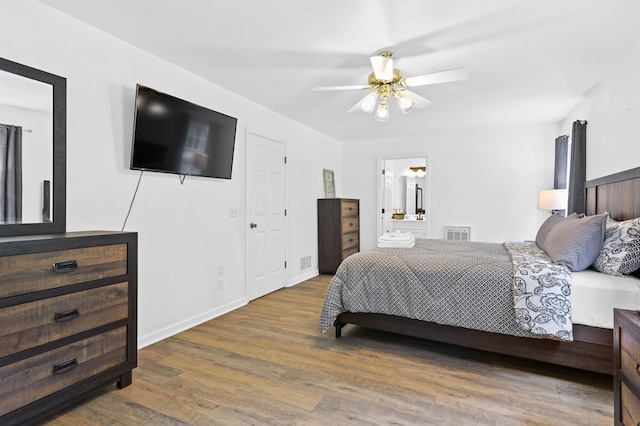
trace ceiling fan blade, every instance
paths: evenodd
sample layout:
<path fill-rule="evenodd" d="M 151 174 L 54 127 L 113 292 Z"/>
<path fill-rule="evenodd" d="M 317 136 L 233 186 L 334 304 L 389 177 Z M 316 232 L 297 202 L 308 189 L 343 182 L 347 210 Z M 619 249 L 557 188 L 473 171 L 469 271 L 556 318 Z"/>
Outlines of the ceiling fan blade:
<path fill-rule="evenodd" d="M 330 91 L 351 90 L 357 90 L 368 89 L 372 87 L 368 85 L 352 85 L 350 86 L 331 86 L 317 87 L 313 87 L 309 90 L 314 91 Z"/>
<path fill-rule="evenodd" d="M 406 92 L 411 99 L 413 99 L 416 104 L 415 107 L 418 108 L 424 108 L 432 104 L 433 103 L 429 100 L 414 92 L 412 92 L 408 90 L 406 90 Z"/>
<path fill-rule="evenodd" d="M 394 78 L 393 69 L 393 60 L 391 56 L 387 55 L 379 55 L 377 56 L 370 57 L 370 61 L 373 69 L 374 74 L 377 79 L 381 81 L 390 81 Z"/>
<path fill-rule="evenodd" d="M 435 84 L 464 80 L 468 79 L 469 73 L 465 68 L 457 68 L 454 69 L 443 71 L 407 78 L 404 81 L 407 87 L 411 87 Z"/>

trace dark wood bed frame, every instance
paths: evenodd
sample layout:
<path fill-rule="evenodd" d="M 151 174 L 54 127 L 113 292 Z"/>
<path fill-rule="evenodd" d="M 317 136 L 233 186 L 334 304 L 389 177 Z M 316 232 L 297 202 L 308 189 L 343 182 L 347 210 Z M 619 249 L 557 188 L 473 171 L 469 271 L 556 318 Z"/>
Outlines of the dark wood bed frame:
<path fill-rule="evenodd" d="M 574 325 L 574 342 L 568 342 L 518 337 L 450 326 L 382 314 L 344 312 L 335 320 L 336 337 L 340 337 L 343 327 L 349 324 L 385 331 L 497 353 L 611 375 L 613 374 L 613 331 L 609 329 L 579 325 Z M 586 214 L 591 215 L 608 211 L 612 218 L 620 221 L 640 217 L 640 167 L 585 182 Z"/>

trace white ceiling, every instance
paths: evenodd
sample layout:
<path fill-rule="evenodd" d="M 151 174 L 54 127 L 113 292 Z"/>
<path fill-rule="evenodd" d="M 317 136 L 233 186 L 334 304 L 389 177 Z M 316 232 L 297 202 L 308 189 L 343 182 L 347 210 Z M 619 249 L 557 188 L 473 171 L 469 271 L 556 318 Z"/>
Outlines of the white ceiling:
<path fill-rule="evenodd" d="M 626 0 L 287 0 L 39 0 L 49 5 L 243 96 L 332 137 L 343 141 L 420 135 L 426 132 L 464 126 L 507 126 L 561 121 L 640 39 L 640 0 Z M 371 113 L 345 113 L 367 93 L 362 91 L 336 92 L 310 92 L 313 86 L 365 84 L 371 70 L 368 57 L 382 50 L 394 51 L 395 65 L 407 77 L 459 67 L 468 68 L 471 77 L 464 81 L 412 89 L 433 102 L 431 106 L 405 115 L 393 108 L 389 122 L 376 122 Z"/>

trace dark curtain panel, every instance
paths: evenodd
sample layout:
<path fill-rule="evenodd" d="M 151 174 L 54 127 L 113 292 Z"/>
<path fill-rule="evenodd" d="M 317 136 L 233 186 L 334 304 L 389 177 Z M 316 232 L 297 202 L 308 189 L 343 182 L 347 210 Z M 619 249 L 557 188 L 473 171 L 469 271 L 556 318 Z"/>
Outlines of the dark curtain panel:
<path fill-rule="evenodd" d="M 22 128 L 19 126 L 0 124 L 0 222 L 5 223 L 20 223 L 22 220 Z"/>
<path fill-rule="evenodd" d="M 568 155 L 569 137 L 566 135 L 556 137 L 555 144 L 555 157 L 554 180 L 554 189 L 567 189 L 567 167 Z M 565 217 L 566 210 L 558 210 L 558 213 Z"/>
<path fill-rule="evenodd" d="M 568 193 L 568 213 L 585 213 L 585 191 L 584 184 L 586 180 L 586 141 L 587 121 L 575 121 L 573 124 L 571 146 L 571 158 L 570 173 Z"/>

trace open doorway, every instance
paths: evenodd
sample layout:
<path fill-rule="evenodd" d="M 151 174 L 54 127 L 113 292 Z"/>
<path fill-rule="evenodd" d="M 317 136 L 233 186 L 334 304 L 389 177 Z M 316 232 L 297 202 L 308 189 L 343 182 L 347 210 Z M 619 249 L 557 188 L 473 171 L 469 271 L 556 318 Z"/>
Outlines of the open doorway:
<path fill-rule="evenodd" d="M 386 232 L 405 231 L 412 232 L 416 238 L 429 238 L 429 179 L 430 173 L 429 156 L 421 157 L 417 156 L 402 158 L 380 158 L 378 162 L 379 175 L 378 188 L 378 233 L 377 238 Z"/>

